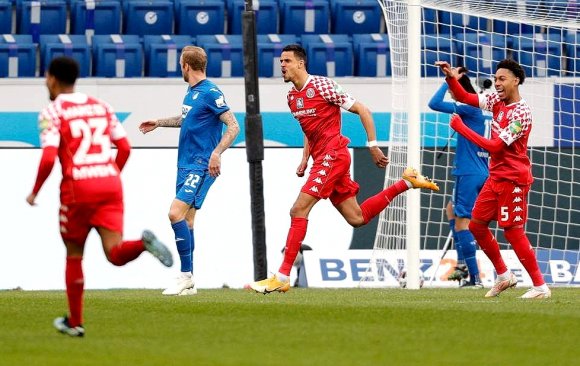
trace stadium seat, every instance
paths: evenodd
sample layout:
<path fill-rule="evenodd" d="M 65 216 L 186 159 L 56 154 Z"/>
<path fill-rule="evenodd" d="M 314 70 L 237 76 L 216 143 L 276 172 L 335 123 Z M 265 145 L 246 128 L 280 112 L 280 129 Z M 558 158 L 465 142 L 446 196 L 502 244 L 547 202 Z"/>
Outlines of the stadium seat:
<path fill-rule="evenodd" d="M 174 6 L 172 2 L 164 0 L 127 0 L 123 6 L 123 34 L 146 35 L 150 35 L 173 34 Z"/>
<path fill-rule="evenodd" d="M 453 13 L 442 11 L 439 14 L 439 34 L 453 38 L 455 35 L 467 33 L 472 33 L 480 31 L 487 31 L 487 19 L 458 13 Z M 457 10 L 461 12 L 461 9 Z"/>
<path fill-rule="evenodd" d="M 422 34 L 437 34 L 438 32 L 439 20 L 438 15 L 438 11 L 433 9 L 426 8 L 422 8 Z"/>
<path fill-rule="evenodd" d="M 524 69 L 526 76 L 540 77 L 553 76 L 560 76 L 562 71 L 562 37 L 558 34 L 549 34 L 535 33 L 533 34 L 523 34 L 519 37 L 513 37 L 512 43 L 515 54 L 515 58 L 521 65 Z"/>
<path fill-rule="evenodd" d="M 185 35 L 149 35 L 143 37 L 145 60 L 145 75 L 153 77 L 178 77 L 182 76 L 181 70 L 179 62 L 182 50 L 185 46 L 192 45 L 192 37 Z"/>
<path fill-rule="evenodd" d="M 569 76 L 580 77 L 580 30 L 575 32 L 571 32 L 566 35 L 566 67 Z"/>
<path fill-rule="evenodd" d="M 208 56 L 207 75 L 211 77 L 240 77 L 244 76 L 244 67 L 243 56 L 242 39 L 242 35 L 203 35 L 196 37 L 198 47 L 203 47 Z"/>
<path fill-rule="evenodd" d="M 139 41 L 139 35 L 94 35 L 92 40 L 93 54 L 93 76 L 98 77 L 141 77 L 143 73 L 143 49 Z"/>
<path fill-rule="evenodd" d="M 12 5 L 10 1 L 2 0 L 0 2 L 0 34 L 12 34 Z"/>
<path fill-rule="evenodd" d="M 19 35 L 5 34 L 0 37 L 0 77 L 34 77 L 36 72 L 36 49 L 37 47 L 33 42 L 31 35 Z"/>
<path fill-rule="evenodd" d="M 435 66 L 435 61 L 446 61 L 453 65 L 459 65 L 459 61 L 452 58 L 455 52 L 451 38 L 442 36 L 422 35 L 422 65 L 426 65 L 422 67 L 421 73 L 423 77 L 428 76 L 426 77 L 437 76 L 442 77 L 443 75 L 440 71 L 439 67 Z"/>
<path fill-rule="evenodd" d="M 66 34 L 67 10 L 65 1 L 59 0 L 44 0 L 46 1 L 34 2 L 27 1 L 22 3 L 20 8 L 17 7 L 18 34 L 31 34 L 33 37 L 33 42 L 38 43 L 40 34 Z"/>
<path fill-rule="evenodd" d="M 381 27 L 382 13 L 381 7 L 376 0 L 331 0 L 331 11 L 332 15 L 331 22 L 332 33 L 337 34 L 349 34 L 376 33 L 380 32 Z"/>
<path fill-rule="evenodd" d="M 511 46 L 509 39 L 506 35 L 483 33 L 456 34 L 455 45 L 459 56 L 464 58 L 462 64 L 471 71 L 477 73 L 483 73 L 489 75 L 494 74 L 497 63 L 508 57 L 507 48 Z"/>
<path fill-rule="evenodd" d="M 195 36 L 200 35 L 213 35 L 225 33 L 225 4 L 223 0 L 180 0 L 178 6 L 179 10 L 177 11 L 176 22 L 176 34 Z"/>
<path fill-rule="evenodd" d="M 389 37 L 385 34 L 372 33 L 374 34 L 357 34 L 353 35 L 353 44 L 355 63 L 355 75 L 367 77 L 383 77 L 391 75 L 390 52 Z"/>
<path fill-rule="evenodd" d="M 307 1 L 299 0 L 280 0 L 281 33 L 298 35 L 305 34 L 327 34 L 329 31 L 329 26 L 330 12 L 328 0 L 311 0 Z"/>
<path fill-rule="evenodd" d="M 66 56 L 71 57 L 79 63 L 80 69 L 80 77 L 90 77 L 91 54 L 90 47 L 87 42 L 86 36 L 82 35 L 64 35 L 41 35 L 39 40 L 40 48 L 40 75 L 44 75 L 45 70 L 53 58 L 61 56 Z"/>
<path fill-rule="evenodd" d="M 353 76 L 353 47 L 349 35 L 320 34 L 322 35 L 302 35 L 301 40 L 302 44 L 306 51 L 308 62 L 308 71 L 313 74 L 331 77 Z"/>
<path fill-rule="evenodd" d="M 253 4 L 256 16 L 256 25 L 258 34 L 273 34 L 278 33 L 279 11 L 277 0 L 261 0 L 259 1 L 254 1 Z M 233 0 L 229 2 L 228 9 L 228 34 L 242 34 L 242 15 L 245 8 L 245 0 Z"/>
<path fill-rule="evenodd" d="M 85 34 L 89 37 L 94 34 L 118 34 L 121 29 L 121 3 L 117 0 L 101 0 L 93 2 L 89 2 L 82 0 L 72 0 L 70 14 L 70 34 Z"/>
<path fill-rule="evenodd" d="M 258 73 L 260 77 L 281 77 L 280 58 L 282 48 L 290 44 L 294 44 L 298 43 L 298 37 L 294 35 L 288 35 L 271 34 L 267 35 L 258 35 L 257 40 L 258 64 Z"/>

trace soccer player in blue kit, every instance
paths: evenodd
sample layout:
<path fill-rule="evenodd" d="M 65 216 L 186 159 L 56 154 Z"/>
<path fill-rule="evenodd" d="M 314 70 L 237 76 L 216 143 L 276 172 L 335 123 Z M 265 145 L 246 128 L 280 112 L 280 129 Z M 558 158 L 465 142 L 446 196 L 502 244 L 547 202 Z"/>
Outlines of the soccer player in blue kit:
<path fill-rule="evenodd" d="M 163 295 L 192 295 L 197 293 L 193 276 L 193 251 L 195 247 L 193 228 L 195 214 L 201 207 L 209 189 L 221 172 L 221 155 L 234 141 L 240 130 L 237 120 L 227 104 L 224 95 L 216 85 L 206 78 L 207 55 L 201 47 L 185 46 L 181 52 L 180 63 L 184 80 L 189 84 L 183 103 L 181 115 L 170 118 L 146 121 L 140 124 L 139 130 L 143 133 L 148 133 L 159 127 L 181 127 L 178 148 L 178 168 L 176 186 L 176 195 L 170 206 L 169 217 L 174 233 L 181 264 L 181 272 L 175 283 L 163 291 Z M 224 123 L 227 129 L 222 133 Z"/>
<path fill-rule="evenodd" d="M 451 280 L 458 280 L 461 286 L 473 286 L 479 288 L 483 287 L 479 277 L 479 271 L 476 258 L 476 242 L 468 228 L 471 217 L 471 213 L 477 196 L 489 174 L 488 162 L 489 152 L 477 146 L 462 136 L 458 135 L 452 174 L 455 178 L 455 183 L 452 198 L 446 209 L 457 252 L 457 267 L 449 278 Z M 486 115 L 481 109 L 462 103 L 444 101 L 445 94 L 448 90 L 447 82 L 443 84 L 430 100 L 429 107 L 433 110 L 451 114 L 456 113 L 461 117 L 466 125 L 480 135 L 485 136 L 492 115 Z M 476 93 L 467 74 L 467 69 L 460 67 L 454 70 L 454 75 L 464 89 L 471 93 Z M 469 273 L 469 283 L 463 280 L 467 275 L 465 267 Z"/>

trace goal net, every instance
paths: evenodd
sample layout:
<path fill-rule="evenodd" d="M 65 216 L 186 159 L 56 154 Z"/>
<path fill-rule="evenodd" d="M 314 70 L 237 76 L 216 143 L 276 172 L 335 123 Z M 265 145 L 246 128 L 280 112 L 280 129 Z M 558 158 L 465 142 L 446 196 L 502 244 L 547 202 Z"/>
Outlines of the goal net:
<path fill-rule="evenodd" d="M 465 66 L 477 92 L 493 92 L 493 77 L 497 63 L 506 58 L 514 58 L 525 68 L 526 80 L 519 90 L 532 109 L 533 123 L 528 153 L 533 165 L 534 182 L 529 195 L 529 216 L 525 230 L 535 250 L 546 280 L 550 284 L 580 284 L 578 265 L 580 238 L 580 158 L 575 151 L 580 142 L 580 0 L 378 0 L 383 9 L 390 45 L 393 97 L 389 151 L 391 163 L 385 178 L 385 187 L 399 179 L 403 168 L 408 164 L 410 126 L 415 122 L 408 107 L 418 97 L 420 113 L 420 161 L 422 173 L 433 178 L 441 187 L 440 193 L 420 192 L 420 202 L 410 202 L 407 194 L 400 196 L 380 215 L 372 261 L 382 261 L 391 253 L 411 250 L 411 256 L 421 256 L 420 261 L 407 261 L 405 266 L 417 266 L 421 268 L 407 268 L 407 273 L 420 273 L 419 269 L 426 269 L 422 274 L 427 282 L 444 280 L 454 265 L 454 250 L 448 251 L 449 260 L 424 257 L 421 253 L 428 249 L 442 250 L 448 244 L 449 228 L 445 208 L 451 197 L 454 181 L 451 171 L 453 165 L 456 137 L 449 127 L 450 115 L 433 111 L 428 108 L 429 101 L 445 80 L 433 62 L 446 60 L 453 66 Z M 412 205 L 420 205 L 420 239 L 413 239 L 406 213 Z M 420 69 L 409 68 L 411 48 L 418 44 L 421 62 Z M 492 227 L 502 249 L 511 249 L 493 222 Z M 420 77 L 419 88 L 408 81 L 418 73 Z M 415 11 L 420 14 L 420 20 L 410 15 Z M 420 27 L 413 27 L 418 20 Z M 415 247 L 421 252 L 413 253 Z"/>

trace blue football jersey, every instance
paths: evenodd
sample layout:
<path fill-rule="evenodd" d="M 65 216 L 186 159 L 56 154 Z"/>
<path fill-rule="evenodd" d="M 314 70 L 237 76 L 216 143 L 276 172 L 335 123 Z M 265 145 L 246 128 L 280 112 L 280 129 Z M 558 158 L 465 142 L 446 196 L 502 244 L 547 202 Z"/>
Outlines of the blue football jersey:
<path fill-rule="evenodd" d="M 185 168 L 202 167 L 207 168 L 208 162 L 212 152 L 221 140 L 223 128 L 223 123 L 220 119 L 220 115 L 230 109 L 227 104 L 224 96 L 220 89 L 211 81 L 204 79 L 197 84 L 189 87 L 183 101 L 182 110 L 182 119 L 178 149 L 178 168 Z"/>
<path fill-rule="evenodd" d="M 429 104 L 430 108 L 437 111 L 451 114 L 452 113 L 457 113 L 468 127 L 480 135 L 489 138 L 489 126 L 492 118 L 491 114 L 476 107 L 465 104 L 454 102 L 447 102 L 443 101 L 445 94 L 448 90 L 448 86 L 445 82 L 435 94 L 432 98 Z M 489 175 L 489 153 L 485 150 L 472 143 L 461 135 L 457 134 L 457 142 L 452 174 L 456 176 L 461 175 Z"/>

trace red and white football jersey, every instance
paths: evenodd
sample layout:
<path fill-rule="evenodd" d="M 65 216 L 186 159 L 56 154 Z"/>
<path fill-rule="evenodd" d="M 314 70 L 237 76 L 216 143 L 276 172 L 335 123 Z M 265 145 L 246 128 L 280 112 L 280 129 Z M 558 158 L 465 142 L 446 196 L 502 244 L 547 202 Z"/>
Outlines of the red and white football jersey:
<path fill-rule="evenodd" d="M 480 108 L 491 111 L 493 115 L 491 134 L 492 139 L 498 137 L 505 142 L 507 146 L 498 153 L 491 155 L 489 172 L 492 179 L 497 180 L 507 180 L 515 182 L 521 185 L 527 185 L 532 183 L 533 179 L 531 169 L 531 164 L 527 152 L 528 140 L 532 126 L 532 114 L 527 102 L 523 99 L 515 103 L 507 105 L 501 100 L 496 92 L 486 95 L 479 95 Z"/>
<path fill-rule="evenodd" d="M 58 148 L 58 155 L 62 167 L 61 198 L 61 203 L 97 202 L 114 198 L 122 197 L 122 187 L 118 168 L 114 161 L 112 153 L 111 142 L 126 137 L 126 132 L 116 117 L 111 107 L 106 103 L 81 93 L 61 94 L 39 114 L 40 139 L 42 148 L 52 146 Z"/>
<path fill-rule="evenodd" d="M 301 91 L 293 87 L 288 93 L 287 99 L 290 110 L 294 117 L 299 122 L 304 133 L 308 140 L 311 156 L 315 159 L 329 149 L 335 149 L 347 146 L 350 140 L 341 134 L 341 108 L 349 110 L 356 100 L 348 94 L 333 80 L 326 77 L 310 75 Z"/>

